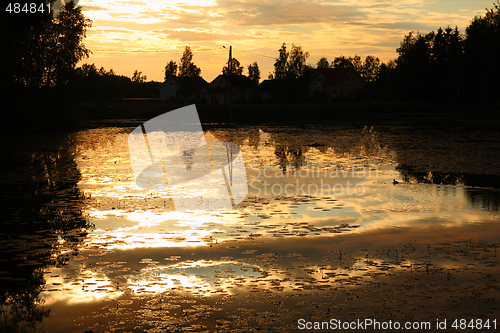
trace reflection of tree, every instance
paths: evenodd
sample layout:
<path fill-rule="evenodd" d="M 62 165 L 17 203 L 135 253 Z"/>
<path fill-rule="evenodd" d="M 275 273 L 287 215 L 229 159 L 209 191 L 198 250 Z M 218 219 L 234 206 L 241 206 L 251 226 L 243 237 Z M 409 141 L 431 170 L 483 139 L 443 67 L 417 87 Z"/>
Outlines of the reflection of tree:
<path fill-rule="evenodd" d="M 479 189 L 467 188 L 466 193 L 467 200 L 474 206 L 480 207 L 485 210 L 498 212 L 500 205 L 500 189 L 493 189 L 483 188 Z"/>
<path fill-rule="evenodd" d="M 440 172 L 420 171 L 414 166 L 410 165 L 403 164 L 396 166 L 396 170 L 400 172 L 402 178 L 405 182 L 414 183 L 438 184 L 449 185 L 457 185 L 463 183 L 463 173 L 446 173 Z"/>
<path fill-rule="evenodd" d="M 260 134 L 258 128 L 253 128 L 248 134 L 248 145 L 253 148 L 258 149 L 259 147 L 260 138 Z"/>
<path fill-rule="evenodd" d="M 381 148 L 379 140 L 378 134 L 373 127 L 369 128 L 365 126 L 360 138 L 360 143 L 359 147 L 360 149 L 360 153 L 367 156 L 375 155 L 380 152 Z"/>
<path fill-rule="evenodd" d="M 405 182 L 414 183 L 453 185 L 466 185 L 466 198 L 473 206 L 477 206 L 483 209 L 493 211 L 498 211 L 500 206 L 500 176 L 494 175 L 479 175 L 467 173 L 440 172 L 420 171 L 416 166 L 401 164 L 396 167 L 396 170 L 400 172 L 402 178 Z"/>
<path fill-rule="evenodd" d="M 500 200 L 500 181 L 497 156 L 491 153 L 495 149 L 498 136 L 497 132 L 471 133 L 466 132 L 449 133 L 443 130 L 437 131 L 431 129 L 403 131 L 392 129 L 395 133 L 381 131 L 367 127 L 362 130 L 315 128 L 265 128 L 261 130 L 269 136 L 264 144 L 273 147 L 276 161 L 284 173 L 291 167 L 299 169 L 306 164 L 305 155 L 313 148 L 324 154 L 333 151 L 336 157 L 363 158 L 378 158 L 397 162 L 396 170 L 400 172 L 404 182 L 452 185 L 462 184 L 482 189 L 466 188 L 466 196 L 470 203 L 488 210 L 498 211 Z M 220 141 L 236 143 L 240 145 L 246 144 L 258 150 L 260 139 L 259 128 L 251 127 L 246 129 L 211 131 Z M 473 154 L 474 158 L 468 157 L 467 152 Z M 480 140 L 479 145 L 473 140 Z"/>
<path fill-rule="evenodd" d="M 274 147 L 277 161 L 284 173 L 290 167 L 299 169 L 306 164 L 305 156 L 308 151 L 313 148 L 318 150 L 322 154 L 326 154 L 329 150 L 333 150 L 337 156 L 376 157 L 388 157 L 392 153 L 386 149 L 379 138 L 379 133 L 372 128 L 365 127 L 363 131 L 341 130 L 316 127 L 310 129 L 304 128 L 291 128 L 287 130 L 280 128 L 265 128 L 261 131 L 269 136 L 264 144 Z M 258 150 L 261 138 L 261 134 L 258 127 L 249 127 L 236 131 L 228 130 L 210 130 L 209 132 L 215 136 L 220 141 L 237 143 L 239 146 L 246 144 Z"/>
<path fill-rule="evenodd" d="M 304 155 L 309 148 L 305 144 L 303 138 L 295 133 L 279 131 L 271 131 L 271 139 L 275 149 L 275 154 L 278 160 L 278 162 L 284 174 L 290 166 L 296 169 L 300 169 L 305 163 Z"/>
<path fill-rule="evenodd" d="M 387 134 L 386 140 L 391 149 L 395 152 L 394 158 L 398 165 L 396 170 L 400 172 L 403 180 L 407 182 L 452 185 L 462 184 L 466 186 L 466 199 L 475 206 L 480 206 L 488 210 L 498 210 L 499 194 L 496 189 L 500 189 L 500 158 L 492 152 L 497 151 L 497 144 L 499 136 L 498 131 L 492 130 L 478 130 L 467 128 L 459 131 L 454 130 L 427 128 L 411 128 L 411 130 L 392 129 L 392 133 Z"/>
<path fill-rule="evenodd" d="M 284 175 L 287 171 L 288 167 L 292 166 L 294 169 L 298 170 L 304 165 L 305 161 L 304 157 L 304 153 L 307 149 L 304 147 L 295 147 L 295 148 L 287 146 L 276 146 L 275 156 L 277 156 L 279 164 Z"/>
<path fill-rule="evenodd" d="M 367 158 L 365 157 L 391 158 L 392 153 L 385 148 L 381 141 L 380 134 L 372 127 L 365 126 L 363 130 L 358 130 L 352 131 L 348 130 L 331 133 L 329 140 L 326 141 L 323 150 L 327 147 L 333 148 L 336 154 L 340 156 L 351 156 Z"/>
<path fill-rule="evenodd" d="M 12 328 L 17 329 L 22 322 L 34 325 L 48 315 L 49 311 L 36 308 L 41 302 L 39 295 L 44 285 L 43 268 L 52 265 L 63 266 L 70 258 L 60 253 L 62 245 L 68 250 L 76 251 L 78 245 L 86 235 L 85 229 L 91 228 L 84 215 L 85 198 L 76 185 L 81 178 L 74 158 L 75 147 L 73 142 L 63 137 L 59 137 L 52 142 L 49 137 L 28 140 L 28 148 L 20 144 L 0 157 L 0 163 L 2 170 L 0 181 L 0 190 L 2 194 L 2 205 L 0 212 L 2 219 L 2 233 L 0 237 L 0 250 L 4 259 L 1 266 L 0 303 L 4 309 L 8 309 Z M 32 147 L 43 142 L 46 147 L 33 149 Z"/>

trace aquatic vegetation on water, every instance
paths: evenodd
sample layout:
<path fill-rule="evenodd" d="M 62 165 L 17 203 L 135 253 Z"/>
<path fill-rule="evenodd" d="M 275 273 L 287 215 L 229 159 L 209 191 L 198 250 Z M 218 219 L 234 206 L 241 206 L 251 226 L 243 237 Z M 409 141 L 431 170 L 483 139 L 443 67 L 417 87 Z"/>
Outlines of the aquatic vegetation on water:
<path fill-rule="evenodd" d="M 181 331 L 210 332 L 297 331 L 297 320 L 322 321 L 338 318 L 345 321 L 367 318 L 407 321 L 471 317 L 493 318 L 498 311 L 498 290 L 495 280 L 499 273 L 497 249 L 500 245 L 498 217 L 494 209 L 483 209 L 471 200 L 476 191 L 494 197 L 495 189 L 475 188 L 466 182 L 438 182 L 431 169 L 425 182 L 420 174 L 424 166 L 405 167 L 402 161 L 415 163 L 414 156 L 401 149 L 400 141 L 418 142 L 417 138 L 403 139 L 402 133 L 374 129 L 310 128 L 249 128 L 236 130 L 215 128 L 207 131 L 208 141 L 234 142 L 240 145 L 244 156 L 249 183 L 253 185 L 246 199 L 234 210 L 223 212 L 196 211 L 181 213 L 174 211 L 169 192 L 145 190 L 136 186 L 131 172 L 126 143 L 128 129 L 112 128 L 83 130 L 73 134 L 69 144 L 72 154 L 52 161 L 53 165 L 29 193 L 34 196 L 46 193 L 33 216 L 43 227 L 13 234 L 2 233 L 0 250 L 12 256 L 0 273 L 0 279 L 14 286 L 30 285 L 34 290 L 28 304 L 51 309 L 51 317 L 44 322 L 55 323 L 57 332 L 83 331 L 148 332 Z M 346 186 L 347 181 L 363 187 L 364 192 L 352 195 L 328 190 L 296 194 L 276 192 L 278 188 L 316 184 Z M 25 221 L 26 215 L 18 217 L 21 205 L 11 202 L 15 212 L 9 215 L 13 221 Z M 19 297 L 5 288 L 5 294 L 12 298 Z M 263 191 L 265 181 L 270 191 Z M 64 165 L 59 173 L 56 165 Z M 393 179 L 400 181 L 395 187 Z"/>

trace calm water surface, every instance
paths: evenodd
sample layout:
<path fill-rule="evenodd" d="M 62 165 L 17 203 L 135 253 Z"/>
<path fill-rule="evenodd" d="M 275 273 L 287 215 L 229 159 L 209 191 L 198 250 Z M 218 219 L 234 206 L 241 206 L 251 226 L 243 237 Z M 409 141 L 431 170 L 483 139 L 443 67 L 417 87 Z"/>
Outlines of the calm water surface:
<path fill-rule="evenodd" d="M 209 128 L 204 132 L 208 142 L 236 142 L 243 151 L 249 187 L 248 197 L 232 211 L 176 213 L 169 191 L 144 190 L 136 186 L 130 166 L 127 139 L 134 127 L 113 127 L 81 130 L 76 133 L 15 138 L 2 157 L 2 218 L 4 227 L 0 236 L 1 265 L 0 272 L 3 325 L 35 325 L 40 331 L 63 332 L 296 331 L 299 319 L 314 321 L 373 319 L 393 322 L 446 320 L 480 318 L 500 321 L 498 298 L 500 228 L 498 210 L 500 199 L 500 134 L 495 131 L 414 127 L 355 128 L 306 126 L 282 127 Z M 182 193 L 187 198 L 197 193 Z"/>

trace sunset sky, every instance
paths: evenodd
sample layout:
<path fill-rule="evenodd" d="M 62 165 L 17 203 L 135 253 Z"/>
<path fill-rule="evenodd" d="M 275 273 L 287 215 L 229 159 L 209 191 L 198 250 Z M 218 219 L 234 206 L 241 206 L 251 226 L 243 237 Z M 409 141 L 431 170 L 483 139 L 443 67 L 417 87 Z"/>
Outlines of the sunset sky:
<path fill-rule="evenodd" d="M 201 68 L 201 76 L 209 82 L 219 74 L 228 58 L 228 51 L 222 47 L 233 45 L 233 56 L 238 59 L 245 68 L 246 75 L 248 64 L 257 61 L 261 70 L 261 80 L 266 78 L 273 69 L 274 60 L 282 43 L 299 45 L 311 54 L 307 62 L 314 65 L 322 56 L 331 61 L 335 56 L 374 55 L 385 61 L 396 58 L 396 49 L 403 38 L 410 30 L 425 32 L 448 26 L 457 26 L 462 33 L 475 15 L 484 15 L 486 8 L 491 8 L 494 0 L 366 0 L 361 2 L 352 0 L 286 0 L 282 1 L 264 0 L 151 0 L 80 0 L 84 15 L 93 21 L 93 25 L 88 31 L 84 43 L 94 54 L 78 64 L 93 63 L 99 68 L 113 69 L 116 74 L 132 77 L 134 70 L 139 70 L 150 80 L 163 81 L 165 65 L 171 60 L 178 62 L 186 45 L 193 50 L 193 62 Z"/>

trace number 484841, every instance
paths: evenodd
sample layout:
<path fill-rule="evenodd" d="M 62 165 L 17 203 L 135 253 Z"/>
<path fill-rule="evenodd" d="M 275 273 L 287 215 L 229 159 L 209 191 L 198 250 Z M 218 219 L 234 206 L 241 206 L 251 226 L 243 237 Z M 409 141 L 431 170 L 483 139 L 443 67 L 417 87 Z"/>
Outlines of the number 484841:
<path fill-rule="evenodd" d="M 497 328 L 497 320 L 495 319 L 491 321 L 488 318 L 487 320 L 475 319 L 468 320 L 464 319 L 455 319 L 452 325 L 453 328 L 458 329 L 488 329 L 486 330 L 492 329 L 496 330 Z"/>
<path fill-rule="evenodd" d="M 23 3 L 25 4 L 17 3 L 8 3 L 8 4 L 5 10 L 6 12 L 18 14 L 19 13 L 44 13 L 46 9 L 49 13 L 51 10 L 51 4 L 49 3 L 47 4 L 43 3 L 39 4 L 35 3 Z M 47 8 L 44 7 L 46 6 Z"/>

